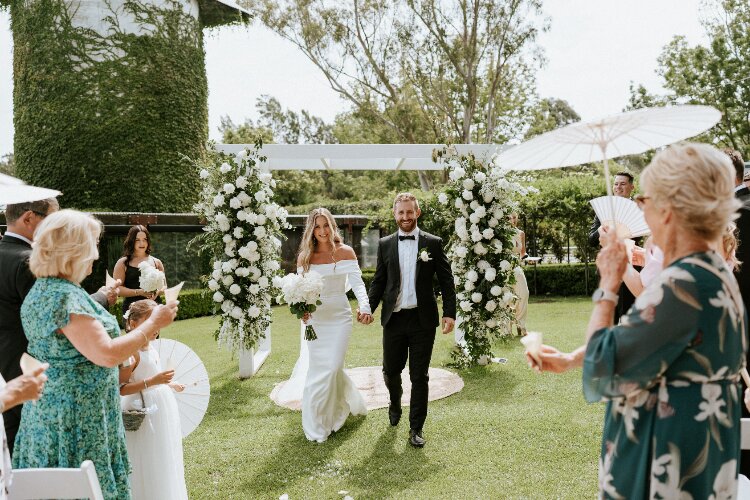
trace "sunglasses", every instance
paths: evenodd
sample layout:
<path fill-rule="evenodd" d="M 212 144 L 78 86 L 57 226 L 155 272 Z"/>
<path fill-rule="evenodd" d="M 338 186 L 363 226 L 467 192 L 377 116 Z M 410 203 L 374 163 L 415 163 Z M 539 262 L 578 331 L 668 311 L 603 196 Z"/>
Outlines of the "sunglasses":
<path fill-rule="evenodd" d="M 640 210 L 643 210 L 646 200 L 650 199 L 651 197 L 640 194 L 633 196 L 633 200 L 636 204 Z"/>

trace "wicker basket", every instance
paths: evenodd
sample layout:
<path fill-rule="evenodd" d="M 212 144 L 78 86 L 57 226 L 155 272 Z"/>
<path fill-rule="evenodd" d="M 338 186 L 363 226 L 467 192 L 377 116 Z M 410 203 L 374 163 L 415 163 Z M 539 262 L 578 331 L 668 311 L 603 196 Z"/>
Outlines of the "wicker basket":
<path fill-rule="evenodd" d="M 147 413 L 145 406 L 145 401 L 142 392 L 139 392 L 144 407 L 140 409 L 122 410 L 122 417 L 124 426 L 126 431 L 137 431 L 140 427 Z"/>

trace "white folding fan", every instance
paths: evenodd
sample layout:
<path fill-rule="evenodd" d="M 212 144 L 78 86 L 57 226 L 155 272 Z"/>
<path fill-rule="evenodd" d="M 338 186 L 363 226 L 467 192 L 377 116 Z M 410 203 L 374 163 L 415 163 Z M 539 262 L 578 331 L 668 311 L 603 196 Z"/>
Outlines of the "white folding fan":
<path fill-rule="evenodd" d="M 591 200 L 590 203 L 602 224 L 614 222 L 618 236 L 625 238 L 634 238 L 650 234 L 651 231 L 646 223 L 642 212 L 638 207 L 636 203 L 629 199 L 618 196 L 603 196 Z"/>

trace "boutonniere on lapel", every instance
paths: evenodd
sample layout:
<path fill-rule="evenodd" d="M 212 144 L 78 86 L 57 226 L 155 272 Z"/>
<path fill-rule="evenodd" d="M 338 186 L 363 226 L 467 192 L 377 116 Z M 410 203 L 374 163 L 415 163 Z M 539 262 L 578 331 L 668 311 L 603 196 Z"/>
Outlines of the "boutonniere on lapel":
<path fill-rule="evenodd" d="M 418 260 L 425 262 L 432 260 L 432 258 L 429 253 L 428 249 L 425 247 L 421 249 L 420 250 L 418 256 Z"/>

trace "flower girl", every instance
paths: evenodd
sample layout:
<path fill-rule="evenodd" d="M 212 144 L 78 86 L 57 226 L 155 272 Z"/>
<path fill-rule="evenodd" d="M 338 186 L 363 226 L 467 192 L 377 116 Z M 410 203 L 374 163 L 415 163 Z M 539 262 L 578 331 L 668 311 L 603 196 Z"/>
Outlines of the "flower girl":
<path fill-rule="evenodd" d="M 137 431 L 126 432 L 127 447 L 132 469 L 131 482 L 131 491 L 133 500 L 184 500 L 188 498 L 184 477 L 182 438 L 178 410 L 173 391 L 181 392 L 185 387 L 172 381 L 174 370 L 162 371 L 156 350 L 148 343 L 138 352 L 129 365 L 120 367 L 120 383 L 121 405 L 124 410 L 146 407 L 156 407 L 154 412 L 147 414 Z M 142 300 L 132 304 L 126 315 L 126 331 L 136 328 L 149 317 L 156 304 L 153 300 Z"/>

